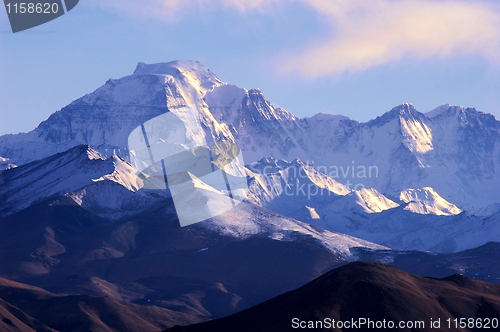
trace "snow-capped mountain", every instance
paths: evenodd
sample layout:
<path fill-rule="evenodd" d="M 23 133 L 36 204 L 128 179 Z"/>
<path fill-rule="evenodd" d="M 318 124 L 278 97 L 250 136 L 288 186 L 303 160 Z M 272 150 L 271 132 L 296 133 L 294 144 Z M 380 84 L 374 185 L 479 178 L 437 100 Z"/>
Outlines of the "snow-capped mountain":
<path fill-rule="evenodd" d="M 154 196 L 142 194 L 133 195 L 139 188 L 136 183 L 135 169 L 128 163 L 116 155 L 107 158 L 89 146 L 77 146 L 67 151 L 24 165 L 0 172 L 0 201 L 3 203 L 0 208 L 0 215 L 7 216 L 48 198 L 62 195 L 71 200 L 76 204 L 86 206 L 98 214 L 101 210 L 103 215 L 119 217 L 131 212 L 135 213 L 147 207 L 147 200 L 153 200 Z"/>
<path fill-rule="evenodd" d="M 500 240 L 500 229 L 496 223 L 497 218 L 471 216 L 445 200 L 432 188 L 410 189 L 401 192 L 398 197 L 388 197 L 373 188 L 364 188 L 357 190 L 350 189 L 312 167 L 299 160 L 291 162 L 266 158 L 249 166 L 248 171 L 250 180 L 248 200 L 253 203 L 279 212 L 295 219 L 333 231 L 358 237 L 396 249 L 430 250 L 438 252 L 453 252 L 473 248 L 491 241 Z"/>
<path fill-rule="evenodd" d="M 118 156 L 107 158 L 89 146 L 78 146 L 65 152 L 1 172 L 0 198 L 4 203 L 1 212 L 6 217 L 39 202 L 52 199 L 51 205 L 77 205 L 98 216 L 112 220 L 118 220 L 128 217 L 140 215 L 164 203 L 170 196 L 166 191 L 142 189 L 137 186 L 133 167 Z M 242 207 L 228 211 L 203 223 L 204 227 L 214 230 L 218 233 L 227 236 L 242 238 L 258 235 L 289 242 L 298 237 L 312 237 L 333 252 L 340 252 L 346 259 L 352 255 L 348 249 L 352 247 L 364 247 L 381 250 L 382 246 L 348 236 L 314 228 L 310 225 L 282 216 L 277 213 L 259 208 L 251 204 L 244 204 Z"/>
<path fill-rule="evenodd" d="M 307 206 L 313 209 L 316 207 L 326 205 L 351 192 L 350 189 L 326 175 L 316 170 L 313 166 L 306 164 L 302 160 L 297 159 L 292 162 L 288 162 L 284 160 L 277 160 L 273 158 L 264 158 L 259 161 L 248 166 L 247 171 L 249 178 L 249 193 L 247 200 L 255 204 L 289 216 L 294 216 L 296 211 Z"/>
<path fill-rule="evenodd" d="M 500 123 L 491 115 L 468 108 L 445 105 L 425 114 L 419 112 L 410 104 L 403 104 L 369 122 L 361 123 L 340 115 L 319 114 L 302 119 L 270 103 L 258 89 L 247 90 L 221 81 L 205 67 L 195 61 L 176 61 L 151 65 L 139 63 L 133 74 L 120 79 L 110 79 L 104 85 L 53 114 L 30 133 L 0 136 L 0 276 L 47 288 L 55 293 L 89 294 L 166 308 L 206 318 L 225 316 L 300 286 L 335 267 L 367 256 L 412 265 L 413 273 L 421 268 L 405 259 L 406 250 L 426 250 L 428 256 L 478 247 L 490 241 L 500 242 L 500 148 L 499 141 Z M 165 186 L 166 170 L 156 166 L 149 139 L 153 137 L 163 144 L 162 125 L 151 129 L 147 122 L 171 114 L 182 117 L 193 110 L 198 113 L 182 124 L 202 129 L 185 128 L 192 141 L 204 146 L 213 141 L 226 141 L 233 149 L 217 161 L 242 154 L 241 179 L 247 177 L 246 200 L 221 214 L 185 227 L 180 227 L 173 185 Z M 230 191 L 228 183 L 204 181 L 192 173 L 195 186 L 218 198 L 224 190 Z M 129 151 L 131 141 L 142 144 L 152 163 L 144 170 L 134 158 L 138 150 Z M 456 256 L 440 254 L 439 259 L 459 271 L 465 264 Z M 467 272 L 479 271 L 490 263 L 484 261 Z M 421 252 L 412 252 L 412 260 L 419 260 Z M 150 185 L 160 178 L 164 187 Z M 140 139 L 129 140 L 133 131 Z M 474 216 L 468 212 L 480 212 L 484 216 Z M 194 212 L 198 207 L 187 205 Z"/>
<path fill-rule="evenodd" d="M 206 92 L 222 84 L 214 74 L 197 62 L 185 61 L 176 61 L 167 64 L 147 65 L 139 63 L 133 74 L 118 80 L 111 79 L 91 94 L 86 95 L 53 114 L 32 132 L 15 135 L 5 135 L 0 138 L 1 156 L 13 161 L 18 165 L 65 151 L 76 145 L 91 145 L 106 155 L 112 155 L 115 150 L 123 156 L 128 158 L 127 146 L 128 137 L 132 130 L 145 121 L 167 112 L 169 107 L 185 105 L 198 105 Z"/>
<path fill-rule="evenodd" d="M 447 215 L 456 215 L 462 212 L 459 208 L 444 199 L 431 187 L 426 187 L 419 189 L 408 189 L 400 193 L 399 198 L 403 203 L 409 203 L 405 206 L 405 210 L 411 211 L 417 213 L 424 214 Z"/>
<path fill-rule="evenodd" d="M 253 203 L 290 216 L 295 216 L 304 212 L 305 207 L 309 213 L 316 214 L 315 210 L 329 205 L 329 214 L 340 214 L 350 211 L 356 211 L 360 213 L 376 213 L 403 205 L 405 210 L 420 214 L 455 215 L 462 212 L 459 208 L 445 200 L 431 187 L 404 190 L 397 197 L 389 198 L 372 188 L 362 188 L 358 190 L 354 190 L 338 182 L 328 175 L 321 172 L 312 165 L 307 164 L 299 159 L 289 162 L 272 158 L 264 158 L 258 162 L 253 163 L 246 168 L 250 180 L 248 200 Z M 311 218 L 320 219 L 316 217 L 311 216 Z"/>
<path fill-rule="evenodd" d="M 299 286 L 333 267 L 358 259 L 358 247 L 370 250 L 389 250 L 389 248 L 347 235 L 325 230 L 253 204 L 245 202 L 226 212 L 210 219 L 185 227 L 180 227 L 172 197 L 164 190 L 154 190 L 137 187 L 131 165 L 116 155 L 107 158 L 89 146 L 77 146 L 67 151 L 2 172 L 1 196 L 3 212 L 0 216 L 0 275 L 49 288 L 60 293 L 81 293 L 155 305 L 204 317 L 226 315 Z"/>
<path fill-rule="evenodd" d="M 491 241 L 498 241 L 500 237 L 500 227 L 498 214 L 487 217 L 471 216 L 464 212 L 457 215 L 448 215 L 420 214 L 409 211 L 404 205 L 386 209 L 378 213 L 368 213 L 363 210 L 357 195 L 351 195 L 320 208 L 314 209 L 314 214 L 303 209 L 302 213 L 295 214 L 296 219 L 327 229 L 360 238 L 395 249 L 408 250 L 420 250 L 444 253 L 452 253 L 477 247 Z"/>
<path fill-rule="evenodd" d="M 253 180 L 251 201 L 283 213 L 291 209 L 306 209 L 312 215 L 319 213 L 314 209 L 352 191 L 359 197 L 365 188 L 386 196 L 392 202 L 381 205 L 406 204 L 406 209 L 417 213 L 456 214 L 463 210 L 473 212 L 492 213 L 497 211 L 500 178 L 498 164 L 500 160 L 499 123 L 492 115 L 479 112 L 474 109 L 446 105 L 426 114 L 420 113 L 410 104 L 404 104 L 367 123 L 360 123 L 343 116 L 318 114 L 310 118 L 299 119 L 283 109 L 274 107 L 258 89 L 248 90 L 221 82 L 214 74 L 196 61 L 175 61 L 151 65 L 140 63 L 132 75 L 117 80 L 112 79 L 92 93 L 79 99 L 52 115 L 34 130 L 25 134 L 0 136 L 0 155 L 3 168 L 10 168 L 59 153 L 81 144 L 90 145 L 108 159 L 128 160 L 128 135 L 141 124 L 176 107 L 195 106 L 199 113 L 201 123 L 208 137 L 236 142 L 240 148 Z M 263 158 L 292 161 L 298 158 L 305 164 L 313 164 L 315 168 L 285 167 L 274 175 L 264 175 L 251 169 Z M 319 189 L 330 192 L 332 197 L 299 198 L 301 191 L 292 198 L 282 194 L 296 184 L 296 189 L 305 188 Z M 310 175 L 296 178 L 285 173 L 301 169 Z M 130 169 L 126 187 L 134 186 Z"/>
<path fill-rule="evenodd" d="M 353 247 L 380 248 L 360 238 L 396 249 L 416 249 L 448 252 L 472 248 L 500 236 L 493 222 L 480 217 L 470 217 L 463 214 L 454 218 L 442 216 L 453 210 L 431 187 L 419 191 L 408 190 L 401 194 L 402 206 L 373 189 L 361 189 L 354 191 L 299 160 L 289 162 L 267 158 L 246 168 L 250 178 L 248 201 L 254 204 L 245 204 L 235 210 L 231 210 L 202 224 L 206 228 L 222 235 L 244 239 L 253 236 L 261 236 L 282 241 L 295 241 L 303 237 L 313 238 L 329 250 L 349 260 L 352 255 L 349 249 Z M 37 203 L 50 200 L 52 205 L 77 205 L 94 215 L 108 220 L 117 221 L 142 215 L 162 205 L 170 196 L 166 191 L 142 189 L 137 186 L 133 167 L 117 155 L 107 158 L 89 146 L 78 146 L 65 152 L 1 172 L 0 199 L 4 202 L 1 213 L 6 217 Z M 271 209 L 294 219 L 287 218 L 268 210 L 258 210 L 255 205 Z M 309 224 L 318 226 L 331 231 L 318 230 Z M 475 239 L 465 237 L 476 232 Z M 436 216 L 424 216 L 425 212 Z M 443 231 L 435 233 L 437 227 Z"/>
<path fill-rule="evenodd" d="M 403 190 L 431 187 L 448 202 L 471 212 L 494 211 L 500 185 L 499 165 L 500 157 L 499 137 L 500 123 L 490 114 L 482 113 L 472 108 L 444 105 L 426 114 L 420 113 L 410 104 L 404 104 L 367 123 L 360 123 L 343 116 L 318 114 L 310 118 L 298 119 L 290 113 L 271 104 L 258 89 L 248 90 L 221 82 L 214 74 L 196 61 L 176 61 L 151 65 L 140 63 L 132 75 L 119 79 L 111 79 L 95 91 L 77 100 L 52 115 L 34 130 L 25 134 L 0 136 L 0 150 L 1 164 L 4 169 L 43 158 L 82 144 L 91 145 L 105 156 L 112 156 L 115 152 L 128 161 L 127 138 L 131 131 L 142 123 L 166 112 L 171 108 L 190 105 L 197 107 L 202 124 L 208 136 L 237 142 L 247 164 L 269 157 L 291 161 L 297 158 L 322 168 L 322 172 L 352 189 L 373 188 L 382 193 L 395 197 Z"/>
<path fill-rule="evenodd" d="M 477 247 L 491 241 L 498 241 L 500 237 L 499 213 L 486 217 L 470 215 L 465 212 L 457 214 L 445 213 L 450 212 L 449 205 L 428 204 L 425 200 L 398 204 L 373 189 L 362 189 L 341 197 L 329 204 L 320 206 L 313 209 L 307 206 L 292 213 L 294 218 L 326 229 L 360 238 L 395 249 L 408 250 L 420 250 L 444 253 L 456 252 Z M 425 188 L 429 193 L 434 191 L 430 188 Z M 444 200 L 437 198 L 438 203 Z"/>

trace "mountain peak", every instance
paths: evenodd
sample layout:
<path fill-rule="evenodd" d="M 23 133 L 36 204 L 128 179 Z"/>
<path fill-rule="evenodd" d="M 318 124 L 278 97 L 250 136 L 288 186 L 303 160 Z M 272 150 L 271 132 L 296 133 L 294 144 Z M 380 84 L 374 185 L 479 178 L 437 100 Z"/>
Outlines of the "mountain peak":
<path fill-rule="evenodd" d="M 492 114 L 479 111 L 475 108 L 467 107 L 456 105 L 444 104 L 426 113 L 425 112 L 426 117 L 431 118 L 436 118 L 441 115 L 446 116 L 453 116 L 457 117 L 462 116 L 471 116 L 475 117 L 480 116 L 484 116 L 490 118 L 495 118 Z"/>
<path fill-rule="evenodd" d="M 394 119 L 412 119 L 419 118 L 422 114 L 416 110 L 416 108 L 410 103 L 405 103 L 395 107 L 394 108 L 373 120 L 368 121 L 366 124 L 370 126 L 374 126 L 380 127 Z"/>
<path fill-rule="evenodd" d="M 107 159 L 92 147 L 85 145 L 79 145 L 68 150 L 3 172 L 1 174 L 2 185 L 0 189 L 0 200 L 3 204 L 0 208 L 0 214 L 11 214 L 21 210 L 33 204 L 58 194 L 74 191 L 94 183 L 96 179 L 108 174 L 112 174 L 116 169 L 112 159 Z"/>
<path fill-rule="evenodd" d="M 410 103 L 404 103 L 395 107 L 390 111 L 387 113 L 402 115 L 414 115 L 415 113 L 419 113 L 414 106 Z"/>
<path fill-rule="evenodd" d="M 220 85 L 224 83 L 218 79 L 217 76 L 199 62 L 190 60 L 178 60 L 170 62 L 151 64 L 146 64 L 142 62 L 138 63 L 132 76 L 147 75 L 165 75 L 180 78 L 181 76 L 189 78 L 192 80 L 199 81 L 201 86 L 211 89 L 215 85 Z"/>
<path fill-rule="evenodd" d="M 447 215 L 455 215 L 462 212 L 458 207 L 443 198 L 431 187 L 422 187 L 424 188 L 412 189 L 408 189 L 401 192 L 399 196 L 400 200 L 408 204 L 404 209 L 415 213 L 424 214 Z"/>
<path fill-rule="evenodd" d="M 195 72 L 209 76 L 215 76 L 213 73 L 199 62 L 198 61 L 184 60 L 176 60 L 176 61 L 156 63 L 154 64 L 146 64 L 142 62 L 138 63 L 134 72 L 133 75 L 143 75 L 147 74 L 166 75 L 174 75 L 183 72 Z"/>
<path fill-rule="evenodd" d="M 167 89 L 176 90 L 183 90 L 178 92 L 185 97 L 189 94 L 188 102 L 195 102 L 191 99 L 198 93 L 204 94 L 209 91 L 218 86 L 226 85 L 227 83 L 222 82 L 218 77 L 207 68 L 197 61 L 185 60 L 176 60 L 171 62 L 151 64 L 147 64 L 139 62 L 130 78 L 134 79 L 141 76 L 159 76 L 162 84 L 169 85 L 172 80 L 176 86 L 171 86 Z M 164 81 L 162 77 L 165 77 Z M 190 92 L 186 90 L 192 90 Z M 169 78 L 170 76 L 173 80 Z"/>
<path fill-rule="evenodd" d="M 494 115 L 490 113 L 479 111 L 474 108 L 467 107 L 447 104 L 440 106 L 429 112 L 425 113 L 426 117 L 433 120 L 437 120 L 444 119 L 444 121 L 457 121 L 463 129 L 467 127 L 471 130 L 474 128 L 479 128 L 483 131 L 492 133 L 493 135 L 497 135 L 499 124 Z"/>
<path fill-rule="evenodd" d="M 400 270 L 392 266 L 376 262 L 354 262 L 328 272 L 304 286 L 242 311 L 231 316 L 185 327 L 176 326 L 167 331 L 175 332 L 224 331 L 291 331 L 296 328 L 314 328 L 318 326 L 317 322 L 329 322 L 325 317 L 332 317 L 330 326 L 322 325 L 316 330 L 334 330 L 338 322 L 346 321 L 348 322 L 336 331 L 346 331 L 347 323 L 356 322 L 352 317 L 366 317 L 363 324 L 358 324 L 360 330 L 370 330 L 365 321 L 383 321 L 404 321 L 411 317 L 413 321 L 428 320 L 430 316 L 435 320 L 444 321 L 453 312 L 456 317 L 473 316 L 487 309 L 498 316 L 500 301 L 500 286 L 481 282 L 458 276 L 442 279 L 423 278 Z M 301 317 L 292 319 L 292 327 L 286 328 L 285 322 L 289 322 L 291 317 Z M 482 301 L 474 307 L 470 305 L 478 299 Z M 276 314 L 269 315 L 269 311 Z M 421 330 L 433 330 L 431 328 Z"/>
<path fill-rule="evenodd" d="M 424 114 L 429 118 L 433 118 L 438 116 L 446 111 L 452 107 L 450 104 L 444 104 Z M 455 107 L 461 107 L 459 106 L 452 106 Z"/>

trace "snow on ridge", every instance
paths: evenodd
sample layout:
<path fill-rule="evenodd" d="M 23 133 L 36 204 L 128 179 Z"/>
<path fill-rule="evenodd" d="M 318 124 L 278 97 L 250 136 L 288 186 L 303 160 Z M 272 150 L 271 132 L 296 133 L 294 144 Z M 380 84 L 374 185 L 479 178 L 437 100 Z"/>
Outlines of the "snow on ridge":
<path fill-rule="evenodd" d="M 394 208 L 400 205 L 396 203 L 383 195 L 375 189 L 371 188 L 369 189 L 363 188 L 354 192 L 355 196 L 357 197 L 356 202 L 365 212 L 370 213 L 377 213 Z"/>
<path fill-rule="evenodd" d="M 137 183 L 136 169 L 129 163 L 119 156 L 115 154 L 113 157 L 113 164 L 115 169 L 112 173 L 104 175 L 97 179 L 93 179 L 94 182 L 109 180 L 117 183 L 121 185 L 129 190 L 134 192 L 139 191 L 140 187 Z"/>
<path fill-rule="evenodd" d="M 265 207 L 281 213 L 289 214 L 295 209 L 303 208 L 308 204 L 314 204 L 330 202 L 340 196 L 348 194 L 352 191 L 344 185 L 338 182 L 329 176 L 317 170 L 311 165 L 305 163 L 299 159 L 289 162 L 280 159 L 268 158 L 263 158 L 257 163 L 253 163 L 246 168 L 250 179 L 248 200 L 257 205 Z"/>
<path fill-rule="evenodd" d="M 77 192 L 70 192 L 65 194 L 64 197 L 67 197 L 73 200 L 78 206 L 82 207 L 83 203 L 83 200 L 86 194 L 87 194 L 86 189 L 84 189 Z"/>
<path fill-rule="evenodd" d="M 11 162 L 10 158 L 6 158 L 0 157 L 0 172 L 4 170 L 7 170 L 12 168 L 16 168 L 18 166 Z"/>
<path fill-rule="evenodd" d="M 439 106 L 432 110 L 423 114 L 429 118 L 433 118 L 438 116 L 447 110 L 451 107 L 453 107 L 449 104 L 446 104 Z"/>
<path fill-rule="evenodd" d="M 238 109 L 241 105 L 242 100 L 247 96 L 248 92 L 246 89 L 240 88 L 234 85 L 228 85 L 222 85 L 215 88 L 205 94 L 204 99 L 208 106 L 215 120 L 221 123 L 232 123 L 234 120 Z"/>
<path fill-rule="evenodd" d="M 99 152 L 92 147 L 90 145 L 87 149 L 87 155 L 90 161 L 91 160 L 105 160 L 108 159 Z"/>
<path fill-rule="evenodd" d="M 363 188 L 343 196 L 329 205 L 324 206 L 317 209 L 317 213 L 324 218 L 328 219 L 336 215 L 344 215 L 352 213 L 358 213 L 358 212 L 370 214 L 376 214 L 399 206 L 400 205 L 386 197 L 375 189 L 371 188 Z"/>
<path fill-rule="evenodd" d="M 483 112 L 478 110 L 474 108 L 466 107 L 458 105 L 445 104 L 440 106 L 439 106 L 432 110 L 426 113 L 424 113 L 427 118 L 431 119 L 435 119 L 442 115 L 450 114 L 456 116 L 463 114 L 473 114 L 491 116 L 496 119 L 496 117 L 492 114 L 487 112 Z"/>
<path fill-rule="evenodd" d="M 407 118 L 412 119 L 416 116 L 420 115 L 421 113 L 417 111 L 413 105 L 408 103 L 404 103 L 395 107 L 374 119 L 368 121 L 360 124 L 365 127 L 381 127 L 390 122 L 396 119 Z"/>
<path fill-rule="evenodd" d="M 349 188 L 327 175 L 315 169 L 312 165 L 300 164 L 301 160 L 297 159 L 297 164 L 302 166 L 303 169 L 312 183 L 313 183 L 318 187 L 322 189 L 326 189 L 335 194 L 342 196 L 349 194 L 352 191 Z"/>
<path fill-rule="evenodd" d="M 421 214 L 448 215 L 456 215 L 462 212 L 457 206 L 449 202 L 443 198 L 431 187 L 426 187 L 419 189 L 408 189 L 401 192 L 399 198 L 408 205 L 403 209 L 416 213 Z"/>
<path fill-rule="evenodd" d="M 310 237 L 321 243 L 326 248 L 334 253 L 338 253 L 348 260 L 356 259 L 349 249 L 353 248 L 362 247 L 377 250 L 386 250 L 389 248 L 351 236 L 318 228 L 309 224 L 281 215 L 278 213 L 247 203 L 242 203 L 235 208 L 228 211 L 223 214 L 201 223 L 200 226 L 206 228 L 211 229 L 226 235 L 241 238 L 247 238 L 251 236 L 260 235 L 266 236 L 273 239 L 283 241 L 292 241 L 302 238 Z"/>
<path fill-rule="evenodd" d="M 133 75 L 155 74 L 166 75 L 171 75 L 171 73 L 177 73 L 181 71 L 189 71 L 196 72 L 204 76 L 210 76 L 217 77 L 213 73 L 199 62 L 190 60 L 175 60 L 168 62 L 163 62 L 151 64 L 146 64 L 142 62 L 138 63 Z"/>
<path fill-rule="evenodd" d="M 106 158 L 91 146 L 79 145 L 67 151 L 2 172 L 3 184 L 0 188 L 0 198 L 4 203 L 0 208 L 0 213 L 6 215 L 12 214 L 40 201 L 55 195 L 64 195 L 68 193 L 78 191 L 96 182 L 104 180 L 110 180 L 124 187 L 130 191 L 137 190 L 134 186 L 135 178 L 133 171 L 130 165 L 118 157 L 113 160 Z M 75 201 L 78 205 L 78 196 Z"/>
<path fill-rule="evenodd" d="M 305 206 L 305 207 L 308 211 L 310 215 L 310 218 L 313 219 L 320 219 L 320 217 L 316 211 L 315 208 L 309 207 L 310 206 Z"/>

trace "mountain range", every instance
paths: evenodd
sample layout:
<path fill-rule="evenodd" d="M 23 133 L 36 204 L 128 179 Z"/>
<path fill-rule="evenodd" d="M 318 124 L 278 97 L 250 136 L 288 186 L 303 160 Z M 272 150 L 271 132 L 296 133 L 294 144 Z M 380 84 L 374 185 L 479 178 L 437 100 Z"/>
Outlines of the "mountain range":
<path fill-rule="evenodd" d="M 361 123 L 340 115 L 319 114 L 301 119 L 267 101 L 259 89 L 246 90 L 224 82 L 197 61 L 178 61 L 149 65 L 140 62 L 132 75 L 107 81 L 103 86 L 66 106 L 28 133 L 0 136 L 0 276 L 9 289 L 22 288 L 46 294 L 35 299 L 40 303 L 77 303 L 76 320 L 102 309 L 117 319 L 111 321 L 94 318 L 85 321 L 100 332 L 129 324 L 123 316 L 116 318 L 117 310 L 145 316 L 148 329 L 185 325 L 230 315 L 295 289 L 336 268 L 361 259 L 387 263 L 410 273 L 442 278 L 455 273 L 500 284 L 499 256 L 500 224 L 499 122 L 490 114 L 458 106 L 445 105 L 423 114 L 409 104 L 400 105 L 371 121 Z M 242 153 L 248 181 L 247 200 L 227 212 L 194 225 L 181 228 L 170 192 L 143 187 L 129 154 L 129 134 L 148 121 L 179 107 L 195 108 L 208 141 L 231 141 Z M 15 325 L 25 329 L 74 330 L 51 321 L 39 319 L 47 313 L 33 309 L 6 291 L 1 296 L 5 329 Z M 374 264 L 369 269 L 387 274 L 385 266 Z"/>
<path fill-rule="evenodd" d="M 78 99 L 52 115 L 30 133 L 0 136 L 0 155 L 4 168 L 19 165 L 64 151 L 77 145 L 91 145 L 106 156 L 117 154 L 128 160 L 128 135 L 140 124 L 166 112 L 169 108 L 192 105 L 197 106 L 206 134 L 210 137 L 235 141 L 241 149 L 246 165 L 267 157 L 292 161 L 297 158 L 322 169 L 326 173 L 345 185 L 348 181 L 353 189 L 373 188 L 384 194 L 397 196 L 404 190 L 431 187 L 446 200 L 464 210 L 475 213 L 498 209 L 496 196 L 499 186 L 499 123 L 494 116 L 471 108 L 445 105 L 425 114 L 419 112 L 410 104 L 400 105 L 371 121 L 360 123 L 343 116 L 318 114 L 310 118 L 300 119 L 283 109 L 272 105 L 258 89 L 246 90 L 223 82 L 197 61 L 176 61 L 151 65 L 139 64 L 133 74 L 118 80 L 112 79 L 92 93 Z"/>

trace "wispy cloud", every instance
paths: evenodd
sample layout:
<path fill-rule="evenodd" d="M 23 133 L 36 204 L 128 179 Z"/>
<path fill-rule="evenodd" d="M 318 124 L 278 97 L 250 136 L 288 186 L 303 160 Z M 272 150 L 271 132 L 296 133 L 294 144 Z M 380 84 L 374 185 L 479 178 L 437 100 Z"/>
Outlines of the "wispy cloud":
<path fill-rule="evenodd" d="M 332 32 L 330 39 L 311 46 L 304 53 L 285 56 L 279 67 L 281 73 L 296 73 L 309 78 L 341 73 L 346 71 L 355 72 L 407 58 L 418 60 L 433 58 L 446 58 L 457 55 L 480 55 L 493 62 L 500 63 L 500 11 L 498 6 L 483 2 L 424 0 L 372 0 L 368 1 L 356 0 L 345 1 L 305 0 L 317 10 L 331 18 Z"/>
<path fill-rule="evenodd" d="M 180 19 L 188 10 L 213 8 L 217 6 L 234 9 L 241 13 L 255 10 L 269 13 L 270 5 L 283 4 L 296 1 L 304 3 L 329 19 L 331 26 L 331 34 L 327 40 L 311 45 L 302 53 L 285 55 L 279 60 L 278 71 L 284 74 L 294 73 L 304 77 L 312 78 L 347 72 L 355 72 L 405 59 L 421 60 L 435 58 L 445 59 L 457 55 L 479 55 L 495 63 L 500 63 L 500 7 L 496 2 L 484 0 L 299 0 L 119 0 L 99 0 L 99 5 L 140 16 L 173 21 Z"/>

